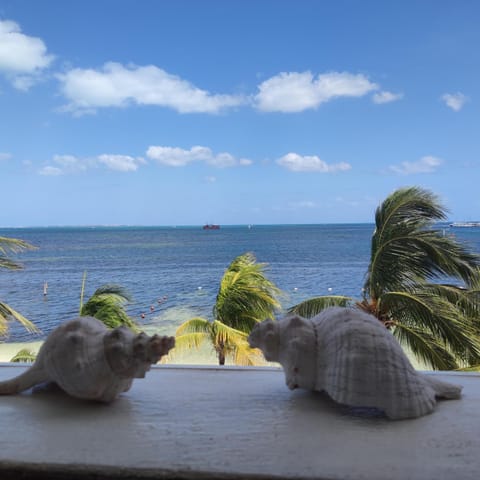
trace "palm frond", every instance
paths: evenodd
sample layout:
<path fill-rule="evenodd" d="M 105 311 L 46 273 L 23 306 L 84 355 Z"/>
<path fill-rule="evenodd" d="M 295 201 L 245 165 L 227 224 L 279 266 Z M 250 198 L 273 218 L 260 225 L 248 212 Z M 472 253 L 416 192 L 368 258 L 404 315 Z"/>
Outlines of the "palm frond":
<path fill-rule="evenodd" d="M 222 277 L 213 312 L 214 318 L 236 329 L 249 332 L 257 322 L 273 317 L 275 312 L 279 309 L 281 305 L 278 299 L 282 293 L 265 275 L 266 264 L 256 263 L 255 257 L 252 253 L 248 252 L 235 258 Z"/>
<path fill-rule="evenodd" d="M 316 315 L 325 309 L 334 306 L 345 307 L 353 303 L 353 298 L 342 296 L 330 295 L 332 296 L 322 296 L 309 299 L 302 302 L 289 308 L 287 313 L 297 314 L 306 318 L 310 318 Z"/>
<path fill-rule="evenodd" d="M 129 302 L 134 301 L 131 295 L 126 288 L 120 285 L 116 284 L 106 284 L 101 286 L 94 292 L 93 297 L 98 297 L 107 296 L 117 301 L 117 303 L 123 304 Z"/>
<path fill-rule="evenodd" d="M 265 365 L 265 361 L 264 357 L 262 353 L 259 349 L 252 349 L 249 345 L 247 341 L 243 342 L 236 343 L 233 355 L 232 353 L 234 365 L 247 366 L 252 366 Z"/>
<path fill-rule="evenodd" d="M 196 349 L 200 348 L 203 344 L 209 341 L 212 343 L 213 332 L 212 327 L 212 323 L 206 319 L 199 317 L 195 317 L 181 324 L 177 329 L 175 335 L 175 348 L 170 356 L 175 355 L 175 352 L 181 353 L 193 348 Z"/>
<path fill-rule="evenodd" d="M 242 342 L 246 342 L 249 334 L 226 325 L 222 322 L 215 320 L 212 325 L 215 335 L 216 344 L 220 343 L 226 345 L 229 349 L 229 347 L 237 344 Z"/>
<path fill-rule="evenodd" d="M 8 322 L 12 320 L 16 321 L 22 325 L 26 330 L 32 333 L 39 333 L 40 331 L 34 324 L 21 314 L 15 310 L 6 303 L 0 302 L 0 337 L 7 335 L 8 331 Z"/>
<path fill-rule="evenodd" d="M 188 334 L 193 333 L 210 333 L 212 328 L 212 322 L 204 318 L 199 317 L 195 317 L 188 320 L 181 324 L 177 329 L 175 335 L 177 337 Z"/>
<path fill-rule="evenodd" d="M 431 337 L 436 349 L 443 348 L 446 357 L 452 356 L 461 362 L 480 360 L 480 339 L 476 333 L 474 326 L 470 318 L 464 315 L 460 309 L 446 298 L 433 294 L 430 289 L 422 290 L 420 287 L 412 291 L 392 292 L 382 295 L 378 305 L 379 311 L 388 312 L 388 318 L 395 327 L 395 332 L 398 327 L 409 328 L 423 332 L 425 337 Z M 412 351 L 415 351 L 415 346 L 411 345 Z"/>
<path fill-rule="evenodd" d="M 20 252 L 24 250 L 32 250 L 37 248 L 28 242 L 18 239 L 0 236 L 0 268 L 4 268 L 8 269 L 17 270 L 23 268 L 20 263 L 8 258 L 8 255 L 13 253 L 14 254 Z"/>
<path fill-rule="evenodd" d="M 15 355 L 15 356 L 10 359 L 10 362 L 19 363 L 32 363 L 35 361 L 37 354 L 33 351 L 27 348 L 25 348 L 18 351 Z"/>
<path fill-rule="evenodd" d="M 434 369 L 439 370 L 449 370 L 458 368 L 458 364 L 454 355 L 449 352 L 441 342 L 429 331 L 412 325 L 407 325 L 403 323 L 397 323 L 394 328 L 393 333 L 401 345 L 405 345 L 420 361 Z"/>
<path fill-rule="evenodd" d="M 467 246 L 462 244 L 452 237 L 443 235 L 441 231 L 434 228 L 435 222 L 446 218 L 446 210 L 439 202 L 438 198 L 429 191 L 416 187 L 395 190 L 376 210 L 376 228 L 372 238 L 371 259 L 364 287 L 365 295 L 377 299 L 383 292 L 400 290 L 406 285 L 444 276 L 458 278 L 467 283 L 473 282 L 475 272 L 480 264 L 480 256 L 470 251 Z"/>
<path fill-rule="evenodd" d="M 81 308 L 80 314 L 84 316 L 92 316 L 103 322 L 108 328 L 115 328 L 119 326 L 127 326 L 136 332 L 140 331 L 140 327 L 126 312 L 124 306 L 128 301 L 131 301 L 131 297 L 127 290 L 123 287 L 115 284 L 108 284 L 98 288 L 90 298 Z"/>

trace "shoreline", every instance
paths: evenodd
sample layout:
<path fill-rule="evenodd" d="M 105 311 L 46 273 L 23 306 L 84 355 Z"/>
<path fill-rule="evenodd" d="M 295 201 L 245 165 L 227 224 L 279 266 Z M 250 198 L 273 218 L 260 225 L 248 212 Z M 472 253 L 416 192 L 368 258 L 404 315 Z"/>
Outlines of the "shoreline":
<path fill-rule="evenodd" d="M 187 352 L 177 353 L 173 356 L 168 356 L 159 363 L 185 365 L 217 365 L 217 360 L 213 352 L 208 348 L 203 348 L 198 350 L 192 350 Z M 44 341 L 45 340 L 40 341 L 26 342 L 0 342 L 0 363 L 9 363 L 14 356 L 21 350 L 26 348 L 36 353 L 37 354 Z M 232 362 L 228 362 L 229 366 Z"/>
<path fill-rule="evenodd" d="M 197 350 L 193 349 L 185 352 L 178 352 L 163 358 L 159 363 L 173 365 L 218 365 L 217 359 L 213 351 L 208 346 L 204 346 Z M 0 343 L 0 363 L 7 363 L 22 349 L 27 348 L 37 354 L 44 341 L 24 342 Z M 413 354 L 404 347 L 402 347 L 405 353 L 416 370 L 425 371 L 431 371 L 432 369 L 416 359 Z M 226 366 L 234 366 L 235 364 L 227 359 Z M 261 366 L 269 366 L 268 361 Z"/>
<path fill-rule="evenodd" d="M 44 341 L 34 341 L 32 342 L 4 342 L 0 343 L 0 362 L 8 362 L 21 350 L 25 348 L 37 353 Z"/>

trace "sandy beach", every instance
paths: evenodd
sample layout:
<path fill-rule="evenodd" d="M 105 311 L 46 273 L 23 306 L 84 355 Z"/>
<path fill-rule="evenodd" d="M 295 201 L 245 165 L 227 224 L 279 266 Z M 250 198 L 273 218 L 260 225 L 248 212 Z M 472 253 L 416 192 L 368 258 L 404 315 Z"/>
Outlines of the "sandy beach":
<path fill-rule="evenodd" d="M 21 350 L 26 348 L 31 351 L 37 353 L 41 346 L 43 342 L 41 341 L 36 341 L 34 342 L 29 342 L 21 343 L 17 342 L 9 343 L 0 343 L 0 362 L 8 362 Z"/>
<path fill-rule="evenodd" d="M 214 354 L 209 347 L 205 347 L 197 351 L 193 350 L 185 353 L 177 353 L 166 358 L 161 363 L 194 365 L 215 365 L 217 362 Z M 21 350 L 26 348 L 36 353 L 37 353 L 44 341 L 36 341 L 34 342 L 24 342 L 0 343 L 0 362 L 8 362 Z"/>

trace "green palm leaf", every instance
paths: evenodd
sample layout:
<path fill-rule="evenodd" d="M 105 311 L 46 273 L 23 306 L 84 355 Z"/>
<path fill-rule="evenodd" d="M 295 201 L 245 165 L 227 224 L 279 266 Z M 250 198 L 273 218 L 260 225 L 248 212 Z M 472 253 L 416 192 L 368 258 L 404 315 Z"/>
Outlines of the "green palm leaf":
<path fill-rule="evenodd" d="M 277 298 L 281 296 L 281 292 L 265 275 L 266 264 L 257 263 L 254 255 L 249 252 L 236 258 L 230 265 L 222 278 L 213 311 L 214 317 L 224 323 L 242 331 L 249 332 L 257 322 L 273 317 L 275 311 L 279 309 L 281 305 Z"/>
<path fill-rule="evenodd" d="M 85 316 L 92 316 L 103 322 L 108 328 L 115 328 L 119 326 L 127 326 L 136 332 L 140 331 L 139 325 L 126 313 L 125 308 L 126 303 L 133 300 L 129 293 L 124 287 L 114 284 L 107 284 L 98 288 L 86 303 L 81 306 L 80 315 Z"/>
<path fill-rule="evenodd" d="M 15 356 L 10 359 L 10 362 L 19 363 L 32 363 L 35 361 L 36 357 L 37 354 L 31 350 L 27 349 L 29 348 L 24 348 L 15 354 Z"/>
<path fill-rule="evenodd" d="M 436 351 L 440 347 L 445 351 L 445 358 L 457 358 L 457 361 L 480 359 L 480 341 L 469 318 L 462 315 L 456 306 L 443 297 L 432 294 L 430 290 L 425 291 L 391 292 L 382 296 L 379 308 L 383 311 L 387 311 L 396 335 L 402 331 L 401 327 L 408 329 L 414 329 L 416 333 L 423 332 L 425 338 L 436 340 L 432 346 Z M 445 369 L 446 364 L 444 359 L 435 364 L 435 359 L 431 354 L 428 362 L 434 369 Z M 408 340 L 411 336 L 403 337 L 403 341 L 407 340 L 407 344 L 415 354 L 423 356 L 418 347 L 418 340 L 415 346 L 409 344 Z M 450 368 L 456 368 L 455 362 L 449 361 Z"/>
<path fill-rule="evenodd" d="M 441 370 L 450 370 L 459 367 L 454 355 L 449 352 L 441 342 L 430 332 L 422 329 L 413 325 L 408 325 L 400 322 L 395 324 L 393 333 L 400 343 L 406 345 L 416 357 L 426 365 Z"/>
<path fill-rule="evenodd" d="M 0 337 L 6 336 L 8 333 L 8 322 L 12 320 L 16 320 L 18 322 L 28 331 L 32 333 L 39 333 L 40 331 L 36 326 L 25 317 L 21 314 L 5 303 L 0 302 Z"/>
<path fill-rule="evenodd" d="M 31 250 L 37 248 L 27 242 L 22 240 L 0 236 L 0 268 L 16 270 L 23 268 L 21 264 L 9 258 L 8 255 L 12 253 L 17 253 L 24 250 Z M 22 315 L 7 304 L 0 301 L 0 337 L 5 337 L 8 333 L 8 322 L 14 320 L 18 322 L 30 332 L 38 333 L 39 331 L 32 322 L 31 322 Z"/>
<path fill-rule="evenodd" d="M 289 313 L 296 314 L 306 318 L 311 318 L 327 308 L 335 306 L 344 307 L 351 305 L 354 299 L 344 296 L 330 295 L 332 296 L 322 296 L 306 300 L 292 307 L 288 311 Z"/>
<path fill-rule="evenodd" d="M 0 268 L 13 269 L 15 270 L 23 268 L 21 264 L 9 258 L 8 259 L 8 255 L 13 253 L 14 254 L 20 252 L 24 250 L 32 250 L 37 248 L 29 243 L 23 240 L 0 236 Z"/>
<path fill-rule="evenodd" d="M 400 290 L 405 285 L 444 275 L 460 278 L 468 284 L 474 280 L 476 269 L 480 263 L 480 257 L 450 236 L 444 236 L 442 232 L 433 228 L 435 222 L 446 219 L 446 211 L 440 204 L 436 196 L 425 190 L 415 187 L 411 187 L 398 190 L 386 199 L 376 211 L 376 228 L 372 238 L 371 259 L 364 287 L 365 294 L 376 300 L 385 291 Z"/>

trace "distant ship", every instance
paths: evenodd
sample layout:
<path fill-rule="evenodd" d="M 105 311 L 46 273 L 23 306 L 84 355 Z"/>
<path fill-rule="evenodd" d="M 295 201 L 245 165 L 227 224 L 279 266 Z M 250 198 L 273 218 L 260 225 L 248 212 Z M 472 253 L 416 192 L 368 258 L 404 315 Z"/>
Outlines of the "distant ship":
<path fill-rule="evenodd" d="M 448 225 L 451 227 L 470 228 L 475 227 L 480 228 L 480 222 L 455 222 Z"/>
<path fill-rule="evenodd" d="M 206 224 L 202 227 L 204 231 L 205 230 L 216 230 L 220 229 L 220 225 L 214 224 Z"/>

